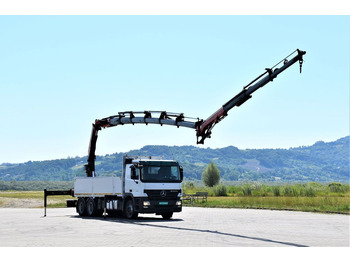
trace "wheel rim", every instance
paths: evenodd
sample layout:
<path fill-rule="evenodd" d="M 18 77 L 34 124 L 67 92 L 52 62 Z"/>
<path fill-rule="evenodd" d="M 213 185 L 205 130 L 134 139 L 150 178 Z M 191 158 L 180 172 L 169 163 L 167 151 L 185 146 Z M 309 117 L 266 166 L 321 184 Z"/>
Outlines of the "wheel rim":
<path fill-rule="evenodd" d="M 126 212 L 127 218 L 131 218 L 133 215 L 133 210 L 134 212 L 133 207 L 133 205 L 131 201 L 129 201 L 126 208 Z"/>
<path fill-rule="evenodd" d="M 80 199 L 80 201 L 78 201 L 78 212 L 79 214 L 83 214 L 85 210 L 85 205 L 84 200 Z"/>
<path fill-rule="evenodd" d="M 87 211 L 90 216 L 92 213 L 92 209 L 90 200 L 87 204 Z"/>
<path fill-rule="evenodd" d="M 94 210 L 94 208 L 92 200 L 88 200 L 87 203 L 87 211 L 88 215 L 92 216 L 91 215 L 93 214 Z"/>

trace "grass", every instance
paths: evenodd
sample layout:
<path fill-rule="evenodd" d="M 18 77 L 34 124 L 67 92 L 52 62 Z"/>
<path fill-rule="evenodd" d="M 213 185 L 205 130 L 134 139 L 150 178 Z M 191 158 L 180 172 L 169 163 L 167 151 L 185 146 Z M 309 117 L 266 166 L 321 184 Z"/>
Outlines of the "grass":
<path fill-rule="evenodd" d="M 9 203 L 15 203 L 15 207 L 28 207 L 24 200 L 32 200 L 30 207 L 44 207 L 44 191 L 0 191 L 0 207 L 4 207 L 5 205 L 9 205 Z M 48 196 L 47 201 L 47 207 L 66 207 L 66 199 L 76 199 L 68 195 L 62 195 L 60 196 Z"/>
<path fill-rule="evenodd" d="M 273 185 L 267 185 L 259 183 L 248 183 L 241 185 L 229 185 L 231 186 L 220 185 L 220 187 L 226 187 L 226 196 L 219 196 L 216 188 L 200 187 L 196 187 L 192 184 L 184 184 L 183 191 L 189 194 L 202 191 L 205 191 L 209 193 L 208 201 L 204 203 L 194 203 L 193 206 L 210 207 L 239 208 L 250 208 L 265 209 L 284 210 L 307 211 L 329 213 L 337 213 L 350 214 L 350 190 L 348 185 L 337 183 L 323 184 L 312 182 L 311 183 L 297 184 Z"/>
<path fill-rule="evenodd" d="M 272 196 L 268 197 L 253 197 L 255 196 L 248 197 L 242 196 L 244 197 L 208 197 L 208 201 L 203 203 L 196 203 L 195 206 L 208 207 L 240 208 L 272 209 L 277 210 L 287 210 L 304 211 L 323 212 L 325 213 L 332 212 L 350 214 L 349 209 L 349 198 L 343 197 L 313 197 L 315 198 L 307 197 L 276 197 Z"/>
<path fill-rule="evenodd" d="M 27 198 L 34 199 L 39 199 L 39 198 L 43 199 L 44 197 L 44 192 L 42 191 L 0 191 L 0 197 L 12 198 L 23 199 L 29 199 Z"/>

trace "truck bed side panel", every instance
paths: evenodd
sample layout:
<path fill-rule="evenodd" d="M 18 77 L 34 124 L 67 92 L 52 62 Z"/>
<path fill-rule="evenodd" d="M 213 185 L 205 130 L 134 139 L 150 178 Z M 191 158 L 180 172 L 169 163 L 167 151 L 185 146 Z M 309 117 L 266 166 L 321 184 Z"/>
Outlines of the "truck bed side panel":
<path fill-rule="evenodd" d="M 122 195 L 122 181 L 120 177 L 87 177 L 85 178 L 76 178 L 74 185 L 74 193 L 76 197 L 95 197 L 107 195 Z"/>

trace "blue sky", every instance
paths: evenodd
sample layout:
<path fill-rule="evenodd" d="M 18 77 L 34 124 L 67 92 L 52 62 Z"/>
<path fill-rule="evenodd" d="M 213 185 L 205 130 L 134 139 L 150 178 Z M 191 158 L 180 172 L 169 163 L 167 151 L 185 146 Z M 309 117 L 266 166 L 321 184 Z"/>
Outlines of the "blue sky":
<path fill-rule="evenodd" d="M 330 141 L 349 135 L 349 31 L 350 21 L 349 16 L 0 16 L 0 117 L 1 125 L 0 148 L 0 163 L 8 162 L 12 163 L 80 156 L 87 154 L 92 121 L 115 114 L 121 111 L 160 110 L 185 113 L 186 116 L 206 118 L 241 90 L 244 86 L 297 48 L 307 51 L 301 75 L 297 64 L 285 71 L 275 80 L 253 94 L 253 98 L 241 107 L 232 109 L 227 117 L 213 129 L 212 138 L 206 140 L 203 147 L 218 148 L 232 145 L 241 149 L 250 148 L 286 148 L 312 144 L 319 140 Z M 96 153 L 100 155 L 140 148 L 145 145 L 196 145 L 195 130 L 170 127 L 136 125 L 110 128 L 100 132 Z"/>

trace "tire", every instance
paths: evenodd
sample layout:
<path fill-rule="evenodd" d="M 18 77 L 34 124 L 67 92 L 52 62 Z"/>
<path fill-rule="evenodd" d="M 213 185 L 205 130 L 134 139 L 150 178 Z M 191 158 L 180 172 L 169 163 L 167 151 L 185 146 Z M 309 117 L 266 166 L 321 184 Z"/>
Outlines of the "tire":
<path fill-rule="evenodd" d="M 76 210 L 77 212 L 80 216 L 85 216 L 86 214 L 86 203 L 84 199 L 85 198 L 79 198 L 77 202 Z"/>
<path fill-rule="evenodd" d="M 167 213 L 162 213 L 161 216 L 164 217 L 162 218 L 167 220 L 171 219 L 172 215 L 173 217 L 173 212 L 165 212 Z"/>
<path fill-rule="evenodd" d="M 95 198 L 94 200 L 96 209 L 95 212 L 95 216 L 97 217 L 101 217 L 103 215 L 104 211 L 104 203 L 102 198 Z"/>
<path fill-rule="evenodd" d="M 138 215 L 137 211 L 136 213 L 135 211 L 133 201 L 134 200 L 130 199 L 126 202 L 123 212 L 124 217 L 128 219 L 136 219 Z"/>
<path fill-rule="evenodd" d="M 86 201 L 86 214 L 89 216 L 95 216 L 97 209 L 97 207 L 95 203 L 94 199 L 90 198 Z"/>

